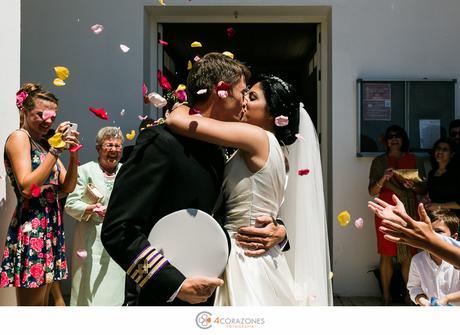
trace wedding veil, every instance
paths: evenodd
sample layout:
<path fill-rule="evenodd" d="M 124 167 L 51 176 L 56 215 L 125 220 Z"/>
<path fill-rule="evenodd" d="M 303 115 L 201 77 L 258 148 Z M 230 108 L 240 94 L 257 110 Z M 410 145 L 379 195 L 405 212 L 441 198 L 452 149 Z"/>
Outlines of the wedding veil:
<path fill-rule="evenodd" d="M 301 305 L 325 306 L 333 305 L 330 262 L 325 205 L 321 162 L 318 138 L 311 119 L 301 103 L 300 112 L 299 137 L 294 144 L 288 146 L 288 158 L 290 167 L 286 192 L 280 215 L 285 223 L 291 248 L 286 254 L 291 271 L 295 281 L 295 288 L 296 298 Z M 303 175 L 299 175 L 298 170 L 308 170 Z"/>

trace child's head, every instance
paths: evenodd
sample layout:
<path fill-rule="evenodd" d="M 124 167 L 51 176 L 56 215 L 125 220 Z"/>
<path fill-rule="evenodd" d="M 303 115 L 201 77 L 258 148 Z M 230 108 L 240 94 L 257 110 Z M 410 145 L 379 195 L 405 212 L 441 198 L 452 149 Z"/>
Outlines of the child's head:
<path fill-rule="evenodd" d="M 460 220 L 454 212 L 447 210 L 435 210 L 437 211 L 432 211 L 428 213 L 432 223 L 433 230 L 437 233 L 457 239 Z"/>

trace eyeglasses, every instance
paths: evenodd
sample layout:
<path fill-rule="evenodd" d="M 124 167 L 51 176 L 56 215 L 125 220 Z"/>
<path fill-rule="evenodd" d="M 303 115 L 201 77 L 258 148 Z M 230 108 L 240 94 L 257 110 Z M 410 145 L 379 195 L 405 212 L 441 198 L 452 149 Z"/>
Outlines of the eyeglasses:
<path fill-rule="evenodd" d="M 108 143 L 109 144 L 103 144 L 102 147 L 103 148 L 107 150 L 113 150 L 120 151 L 122 150 L 122 146 L 121 145 Z"/>
<path fill-rule="evenodd" d="M 386 137 L 387 140 L 395 138 L 402 138 L 402 136 L 398 134 L 392 133 L 393 134 L 388 134 Z"/>

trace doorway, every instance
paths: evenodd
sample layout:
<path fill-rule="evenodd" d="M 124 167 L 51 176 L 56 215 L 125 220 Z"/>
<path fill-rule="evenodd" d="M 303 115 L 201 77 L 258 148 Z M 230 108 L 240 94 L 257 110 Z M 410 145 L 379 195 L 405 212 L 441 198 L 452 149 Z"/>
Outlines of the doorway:
<path fill-rule="evenodd" d="M 272 74 L 278 76 L 293 85 L 310 115 L 314 124 L 318 127 L 317 92 L 317 70 L 309 71 L 309 66 L 312 62 L 317 51 L 317 36 L 318 23 L 244 23 L 231 24 L 221 23 L 159 23 L 158 32 L 158 39 L 168 42 L 168 46 L 163 46 L 158 49 L 163 60 L 162 69 L 175 88 L 181 83 L 185 83 L 188 72 L 187 65 L 189 61 L 193 62 L 194 57 L 203 55 L 214 51 L 218 52 L 229 51 L 239 60 L 247 64 L 255 78 L 260 74 Z M 193 48 L 189 45 L 194 41 L 198 41 L 204 45 L 200 48 Z"/>

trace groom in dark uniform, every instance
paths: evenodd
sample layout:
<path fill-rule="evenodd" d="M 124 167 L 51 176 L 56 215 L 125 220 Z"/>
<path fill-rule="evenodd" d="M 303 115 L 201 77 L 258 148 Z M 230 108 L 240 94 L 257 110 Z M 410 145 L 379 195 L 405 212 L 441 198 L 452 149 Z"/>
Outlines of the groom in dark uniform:
<path fill-rule="evenodd" d="M 147 237 L 156 221 L 169 214 L 180 209 L 195 208 L 211 213 L 216 204 L 221 188 L 224 165 L 224 158 L 221 151 L 217 146 L 177 135 L 170 132 L 164 125 L 147 128 L 140 135 L 130 157 L 118 173 L 108 207 L 101 234 L 103 245 L 110 255 L 138 285 L 140 289 L 137 305 L 184 305 L 201 303 L 212 304 L 209 298 L 217 287 L 224 283 L 220 278 L 198 277 L 187 278 L 147 241 Z M 189 103 L 204 116 L 224 121 L 236 121 L 244 103 L 246 88 L 246 82 L 250 74 L 245 65 L 222 54 L 212 53 L 206 55 L 191 69 L 187 81 Z M 270 223 L 264 228 L 248 228 L 253 230 L 239 236 L 242 246 L 260 249 L 248 252 L 259 253 L 280 242 L 286 237 L 284 227 Z M 231 84 L 227 98 L 223 99 L 217 95 L 216 87 L 220 81 Z M 208 90 L 203 94 L 196 93 L 203 89 Z"/>

